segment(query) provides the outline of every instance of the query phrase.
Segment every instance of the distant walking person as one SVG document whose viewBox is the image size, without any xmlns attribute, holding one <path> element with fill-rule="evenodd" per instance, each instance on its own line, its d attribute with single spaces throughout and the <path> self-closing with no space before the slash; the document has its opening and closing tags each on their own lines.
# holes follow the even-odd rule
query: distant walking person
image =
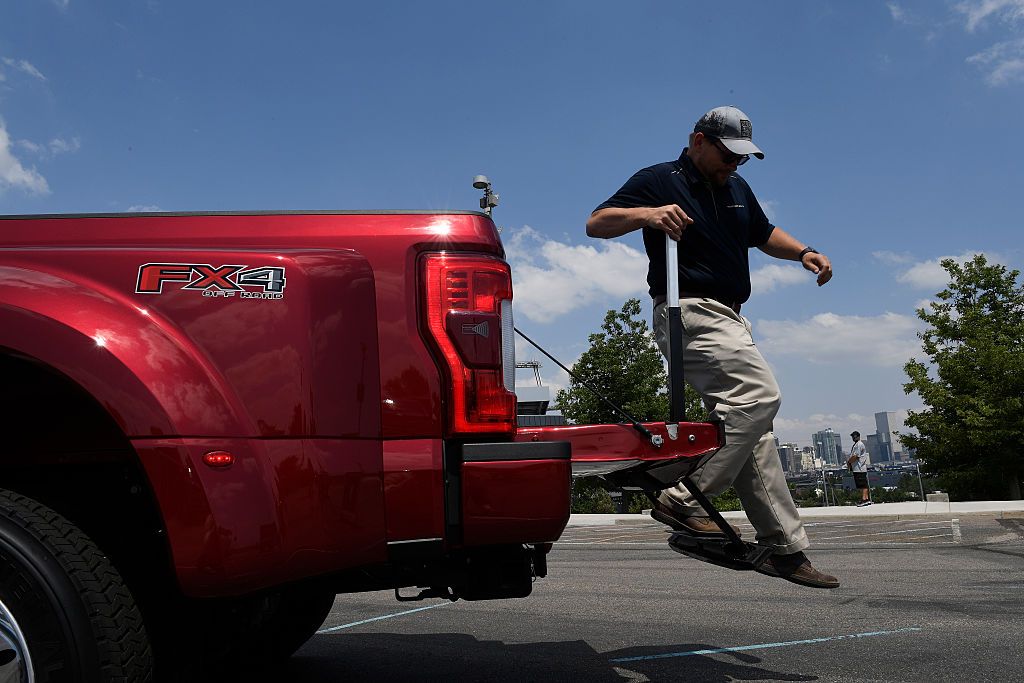
<svg viewBox="0 0 1024 683">
<path fill-rule="evenodd" d="M 856 505 L 860 507 L 871 505 L 872 503 L 869 496 L 869 487 L 867 477 L 867 466 L 869 462 L 869 455 L 864 444 L 860 439 L 860 433 L 857 431 L 852 431 L 851 436 L 854 442 L 847 463 L 848 468 L 852 471 L 856 488 L 860 489 L 862 494 L 862 501 Z"/>
</svg>

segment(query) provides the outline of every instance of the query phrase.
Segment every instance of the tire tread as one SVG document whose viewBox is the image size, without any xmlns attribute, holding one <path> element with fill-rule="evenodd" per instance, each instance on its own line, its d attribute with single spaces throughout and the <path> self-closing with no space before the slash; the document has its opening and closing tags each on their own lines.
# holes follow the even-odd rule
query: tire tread
<svg viewBox="0 0 1024 683">
<path fill-rule="evenodd" d="M 42 503 L 10 491 L 0 490 L 0 514 L 27 531 L 49 552 L 72 582 L 88 613 L 96 643 L 102 680 L 112 683 L 147 682 L 152 680 L 151 652 L 141 613 L 118 571 L 98 546 L 74 524 Z"/>
</svg>

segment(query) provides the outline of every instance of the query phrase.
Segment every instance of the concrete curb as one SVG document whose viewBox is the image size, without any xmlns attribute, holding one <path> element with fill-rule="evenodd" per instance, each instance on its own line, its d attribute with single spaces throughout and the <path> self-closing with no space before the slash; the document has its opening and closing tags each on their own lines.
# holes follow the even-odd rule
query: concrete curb
<svg viewBox="0 0 1024 683">
<path fill-rule="evenodd" d="M 854 506 L 799 508 L 801 518 L 805 520 L 837 518 L 875 518 L 904 519 L 937 516 L 980 515 L 1002 518 L 1024 518 L 1024 501 L 972 501 L 968 502 L 920 502 L 877 504 L 861 508 Z M 648 510 L 643 514 L 572 514 L 568 526 L 597 526 L 623 524 L 639 524 L 651 522 Z M 746 514 L 741 511 L 723 513 L 723 518 L 746 521 Z"/>
</svg>

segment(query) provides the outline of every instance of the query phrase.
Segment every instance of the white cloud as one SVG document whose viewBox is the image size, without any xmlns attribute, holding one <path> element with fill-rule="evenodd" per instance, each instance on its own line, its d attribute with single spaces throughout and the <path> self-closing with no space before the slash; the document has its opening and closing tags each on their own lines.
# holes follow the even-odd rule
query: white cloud
<svg viewBox="0 0 1024 683">
<path fill-rule="evenodd" d="M 55 138 L 48 143 L 49 150 L 52 155 L 56 155 L 64 153 L 70 153 L 77 152 L 81 146 L 79 138 L 73 138 L 69 141 L 59 138 Z"/>
<path fill-rule="evenodd" d="M 886 3 L 894 22 L 926 31 L 924 38 L 929 41 L 937 40 L 948 25 L 961 25 L 966 32 L 974 33 L 984 26 L 996 22 L 1006 25 L 1011 34 L 1016 34 L 1024 20 L 1024 0 L 963 0 L 952 6 L 954 17 L 941 19 L 918 14 L 899 3 L 893 1 Z M 985 81 L 993 86 L 1003 85 L 1024 79 L 1024 48 L 1019 40 L 1013 39 L 995 45 L 970 57 L 966 61 L 985 70 Z"/>
<path fill-rule="evenodd" d="M 949 282 L 949 276 L 947 272 L 941 265 L 941 261 L 951 257 L 960 264 L 972 259 L 975 255 L 984 254 L 990 263 L 994 262 L 998 263 L 1004 260 L 999 254 L 977 250 L 968 250 L 957 256 L 942 256 L 931 260 L 915 263 L 905 272 L 896 277 L 898 282 L 909 285 L 916 288 L 937 291 L 943 289 Z"/>
<path fill-rule="evenodd" d="M 34 154 L 42 154 L 45 149 L 41 146 L 28 140 L 16 140 L 13 144 L 18 147 L 26 150 Z"/>
<path fill-rule="evenodd" d="M 811 274 L 800 266 L 794 265 L 769 264 L 752 271 L 750 275 L 751 279 L 752 292 L 758 294 L 772 291 L 778 287 L 807 282 Z"/>
<path fill-rule="evenodd" d="M 996 86 L 1004 85 L 1017 81 L 1024 81 L 1024 39 L 1017 39 L 996 44 L 986 50 L 968 57 L 966 61 L 986 70 L 985 80 L 989 85 Z"/>
<path fill-rule="evenodd" d="M 907 19 L 906 11 L 898 4 L 894 2 L 888 2 L 887 6 L 894 21 L 905 23 Z"/>
<path fill-rule="evenodd" d="M 73 138 L 69 141 L 62 138 L 55 138 L 45 145 L 41 145 L 28 140 L 17 140 L 12 144 L 44 159 L 51 158 L 60 154 L 77 152 L 81 147 L 79 138 Z"/>
<path fill-rule="evenodd" d="M 759 201 L 762 210 L 771 223 L 776 224 L 778 217 L 779 209 L 781 205 L 778 200 L 765 200 L 763 201 Z"/>
<path fill-rule="evenodd" d="M 515 306 L 516 314 L 540 323 L 550 322 L 559 316 L 586 305 L 607 299 L 614 300 L 616 306 L 630 296 L 644 297 L 647 289 L 646 276 L 648 262 L 646 254 L 618 241 L 599 241 L 594 245 L 575 245 L 551 239 L 525 225 L 506 239 L 505 246 L 513 272 Z M 753 290 L 758 293 L 769 292 L 779 287 L 805 282 L 810 274 L 797 265 L 768 264 L 753 271 L 751 277 Z"/>
<path fill-rule="evenodd" d="M 1024 0 L 966 0 L 955 5 L 955 9 L 966 16 L 966 29 L 971 32 L 975 30 L 990 17 L 996 17 L 1004 22 L 1011 23 L 1024 19 Z"/>
<path fill-rule="evenodd" d="M 10 188 L 23 190 L 32 194 L 48 194 L 50 190 L 45 178 L 34 169 L 26 169 L 18 159 L 12 154 L 10 137 L 2 120 L 0 120 L 0 191 Z"/>
<path fill-rule="evenodd" d="M 916 334 L 922 325 L 915 317 L 888 312 L 878 316 L 845 316 L 832 313 L 822 313 L 804 321 L 782 320 L 757 320 L 755 340 L 767 356 L 797 356 L 813 363 L 845 366 L 862 365 L 885 367 L 899 367 L 921 350 Z"/>
<path fill-rule="evenodd" d="M 939 38 L 944 28 L 943 24 L 928 15 L 918 13 L 897 2 L 888 2 L 887 6 L 894 22 L 911 28 L 918 32 L 925 41 L 932 42 Z M 888 55 L 884 55 L 882 59 L 884 64 L 888 65 L 890 59 Z"/>
<path fill-rule="evenodd" d="M 559 316 L 591 303 L 610 298 L 620 302 L 631 296 L 642 296 L 646 291 L 647 258 L 644 253 L 617 241 L 601 241 L 597 246 L 562 243 L 548 238 L 528 226 L 515 231 L 504 244 L 513 273 L 515 313 L 539 323 L 551 322 Z"/>
<path fill-rule="evenodd" d="M 940 266 L 940 258 L 934 260 L 916 263 L 905 272 L 897 276 L 897 281 L 921 289 L 937 290 L 943 288 L 948 282 L 948 273 Z"/>
<path fill-rule="evenodd" d="M 921 299 L 916 302 L 914 306 L 915 310 L 919 309 L 923 309 L 928 312 L 931 312 L 931 304 L 940 302 L 938 300 L 926 298 L 927 299 Z"/>
<path fill-rule="evenodd" d="M 899 254 L 889 251 L 877 251 L 872 252 L 872 256 L 877 260 L 888 265 L 900 265 L 913 262 L 915 257 L 907 253 Z"/>
<path fill-rule="evenodd" d="M 1 60 L 8 66 L 24 73 L 32 77 L 45 82 L 47 79 L 36 67 L 26 60 L 22 59 L 21 60 L 5 57 Z"/>
<path fill-rule="evenodd" d="M 125 210 L 132 213 L 136 212 L 161 212 L 162 210 L 159 206 L 155 205 L 131 205 Z"/>
<path fill-rule="evenodd" d="M 1016 82 L 1024 82 L 1024 38 L 1014 38 L 994 45 L 967 58 L 967 63 L 974 65 L 985 72 L 985 81 L 992 86 L 1001 86 Z M 964 15 L 966 19 L 965 29 L 969 32 L 974 32 L 991 18 L 1011 26 L 1013 31 L 1024 19 L 1024 0 L 966 0 L 955 5 L 955 10 Z"/>
</svg>

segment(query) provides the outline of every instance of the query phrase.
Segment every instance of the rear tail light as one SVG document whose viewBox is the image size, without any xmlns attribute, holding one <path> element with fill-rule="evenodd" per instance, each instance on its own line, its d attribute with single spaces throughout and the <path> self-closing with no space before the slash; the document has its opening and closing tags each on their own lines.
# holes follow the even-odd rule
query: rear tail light
<svg viewBox="0 0 1024 683">
<path fill-rule="evenodd" d="M 453 433 L 480 433 L 511 432 L 515 430 L 514 353 L 511 276 L 509 266 L 502 260 L 488 256 L 433 253 L 425 256 L 422 267 L 428 331 L 443 357 L 450 375 L 449 425 Z"/>
</svg>

